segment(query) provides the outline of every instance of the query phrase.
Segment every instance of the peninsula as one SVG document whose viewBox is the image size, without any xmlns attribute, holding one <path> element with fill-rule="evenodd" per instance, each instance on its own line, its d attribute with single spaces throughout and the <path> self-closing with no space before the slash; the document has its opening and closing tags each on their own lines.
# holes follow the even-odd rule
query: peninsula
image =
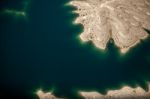
<svg viewBox="0 0 150 99">
<path fill-rule="evenodd" d="M 100 49 L 105 49 L 109 40 L 113 40 L 116 46 L 120 49 L 121 53 L 123 53 L 127 52 L 130 48 L 134 46 L 142 40 L 148 37 L 148 33 L 144 30 L 146 29 L 150 29 L 150 0 L 73 0 L 68 4 L 77 8 L 74 12 L 78 14 L 79 15 L 76 19 L 74 23 L 77 24 L 82 24 L 84 27 L 83 33 L 81 33 L 80 37 L 83 42 L 90 41 L 92 41 L 95 46 Z"/>
</svg>

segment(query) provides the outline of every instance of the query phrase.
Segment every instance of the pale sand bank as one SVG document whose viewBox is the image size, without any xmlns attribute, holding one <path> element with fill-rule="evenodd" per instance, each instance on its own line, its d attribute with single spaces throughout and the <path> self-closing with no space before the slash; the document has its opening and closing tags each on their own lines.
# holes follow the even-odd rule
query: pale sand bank
<svg viewBox="0 0 150 99">
<path fill-rule="evenodd" d="M 74 23 L 76 24 L 80 23 L 84 26 L 84 30 L 83 33 L 81 33 L 80 37 L 82 41 L 86 42 L 88 41 L 92 41 L 95 46 L 100 49 L 105 49 L 107 44 L 111 38 L 114 42 L 116 46 L 120 48 L 121 53 L 125 53 L 131 48 L 139 43 L 141 39 L 145 39 L 148 37 L 148 33 L 143 29 L 150 29 L 150 0 L 72 0 L 71 2 L 67 4 L 74 6 L 78 9 L 77 10 L 72 12 L 79 14 L 79 15 L 78 19 L 77 17 Z"/>
</svg>

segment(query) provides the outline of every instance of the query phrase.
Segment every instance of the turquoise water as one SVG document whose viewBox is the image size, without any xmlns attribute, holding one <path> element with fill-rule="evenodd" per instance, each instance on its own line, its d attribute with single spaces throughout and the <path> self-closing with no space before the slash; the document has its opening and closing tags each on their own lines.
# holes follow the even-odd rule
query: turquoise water
<svg viewBox="0 0 150 99">
<path fill-rule="evenodd" d="M 35 94 L 36 91 L 41 88 L 46 91 L 53 90 L 55 95 L 62 97 L 64 96 L 70 99 L 77 98 L 77 90 L 83 90 L 87 91 L 94 90 L 101 92 L 105 94 L 107 90 L 119 88 L 124 85 L 128 85 L 133 87 L 137 84 L 144 88 L 146 91 L 147 87 L 146 82 L 150 80 L 150 39 L 143 41 L 126 54 L 125 55 L 121 55 L 118 48 L 113 44 L 109 43 L 105 52 L 95 48 L 91 42 L 86 43 L 82 43 L 78 37 L 78 36 L 83 30 L 83 25 L 73 25 L 72 22 L 78 15 L 72 13 L 70 12 L 76 8 L 63 6 L 68 0 L 57 0 L 53 1 L 47 0 L 33 0 L 30 5 L 27 11 L 27 21 L 22 18 L 15 18 L 6 14 L 2 14 L 0 17 L 1 22 L 0 35 L 0 78 L 1 76 L 0 85 L 0 96 L 5 97 L 9 97 L 17 99 L 36 99 L 38 98 Z M 17 0 L 13 3 L 5 1 L 1 7 L 6 8 L 13 8 L 17 10 L 21 9 L 21 1 Z"/>
</svg>

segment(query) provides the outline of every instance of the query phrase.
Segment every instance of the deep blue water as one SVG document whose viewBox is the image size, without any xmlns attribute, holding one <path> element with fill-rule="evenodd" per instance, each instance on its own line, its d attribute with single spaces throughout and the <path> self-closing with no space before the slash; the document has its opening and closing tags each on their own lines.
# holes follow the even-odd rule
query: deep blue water
<svg viewBox="0 0 150 99">
<path fill-rule="evenodd" d="M 91 42 L 83 43 L 78 39 L 78 35 L 83 31 L 83 25 L 73 25 L 72 22 L 78 15 L 70 13 L 76 8 L 70 7 L 65 7 L 64 4 L 69 1 L 65 0 L 31 0 L 30 6 L 27 11 L 27 20 L 20 18 L 15 18 L 6 14 L 1 14 L 0 17 L 0 76 L 0 97 L 9 97 L 17 99 L 30 99 L 37 99 L 35 92 L 41 87 L 44 91 L 54 89 L 54 94 L 61 97 L 63 96 L 67 97 L 71 99 L 76 97 L 77 90 L 96 90 L 105 94 L 108 89 L 112 89 L 119 88 L 123 85 L 129 85 L 133 87 L 137 84 L 144 88 L 146 91 L 147 87 L 146 82 L 150 80 L 150 40 L 148 39 L 143 41 L 135 47 L 125 55 L 119 54 L 119 50 L 113 43 L 109 43 L 107 48 L 105 52 L 95 48 Z M 12 2 L 6 0 L 5 2 L 1 3 L 1 11 L 5 8 L 13 8 L 17 10 L 22 9 L 21 2 L 23 1 L 16 0 Z"/>
</svg>

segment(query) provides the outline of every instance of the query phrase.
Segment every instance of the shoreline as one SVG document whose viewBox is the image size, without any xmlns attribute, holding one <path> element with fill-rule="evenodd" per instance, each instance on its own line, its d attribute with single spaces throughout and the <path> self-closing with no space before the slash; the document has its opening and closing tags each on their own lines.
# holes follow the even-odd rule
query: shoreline
<svg viewBox="0 0 150 99">
<path fill-rule="evenodd" d="M 146 91 L 142 88 L 139 86 L 133 87 L 127 86 L 129 85 L 124 85 L 120 88 L 116 89 L 111 89 L 107 90 L 107 93 L 105 94 L 99 93 L 101 92 L 93 91 L 77 91 L 79 95 L 80 96 L 86 99 L 90 99 L 88 98 L 93 99 L 131 99 L 129 98 L 134 99 L 132 98 L 137 99 L 146 99 L 150 98 L 150 84 L 149 82 L 147 83 L 148 87 L 148 91 Z M 54 96 L 52 91 L 50 92 L 45 92 L 40 89 L 40 90 L 37 91 L 36 94 L 39 98 L 40 99 L 46 99 L 44 98 L 49 99 L 69 99 L 67 98 L 59 98 L 56 96 Z"/>
<path fill-rule="evenodd" d="M 122 2 L 114 2 L 117 3 L 116 7 L 113 6 L 113 2 L 112 1 L 104 2 L 95 4 L 93 0 L 93 2 L 73 0 L 66 4 L 77 8 L 77 10 L 71 12 L 78 14 L 79 15 L 73 22 L 73 24 L 82 24 L 84 28 L 83 32 L 79 35 L 80 38 L 82 42 L 86 42 L 91 41 L 98 49 L 105 50 L 107 45 L 107 44 L 111 38 L 114 40 L 114 44 L 120 49 L 120 53 L 123 54 L 125 54 L 131 49 L 140 43 L 141 40 L 144 40 L 148 38 L 149 36 L 149 34 L 141 27 L 146 28 L 150 27 L 150 24 L 147 22 L 143 20 L 139 20 L 138 17 L 140 17 L 140 9 L 138 14 L 136 11 L 136 18 L 135 16 L 131 17 L 123 16 L 117 16 L 117 14 L 121 14 L 117 8 L 119 7 L 121 3 L 125 3 L 122 1 Z M 104 9 L 104 15 L 103 15 L 104 19 L 100 16 L 99 17 L 97 13 L 103 14 L 103 12 Z M 150 18 L 150 15 L 148 14 L 142 16 L 146 18 L 147 19 Z M 128 2 L 125 2 L 129 6 L 133 8 L 134 8 L 134 6 Z M 106 20 L 105 24 L 102 25 L 103 21 L 104 20 Z M 132 16 L 128 13 L 126 11 L 125 14 L 129 14 L 128 16 Z M 104 6 L 99 8 L 99 5 L 102 5 Z M 146 5 L 145 1 L 141 2 Z M 120 18 L 124 18 L 127 20 L 126 21 L 122 19 Z M 98 10 L 102 10 L 102 12 L 98 12 Z M 108 18 L 104 18 L 107 16 L 108 16 Z M 101 20 L 102 22 L 98 22 Z M 109 30 L 111 30 L 111 34 L 110 32 Z M 107 9 L 107 10 L 105 9 L 106 7 Z M 147 11 L 149 11 L 148 8 Z M 135 22 L 133 21 L 134 19 L 135 21 Z M 114 9 L 109 9 L 112 8 Z M 133 33 L 136 32 L 138 33 Z M 130 21 L 131 19 L 131 23 Z"/>
</svg>

